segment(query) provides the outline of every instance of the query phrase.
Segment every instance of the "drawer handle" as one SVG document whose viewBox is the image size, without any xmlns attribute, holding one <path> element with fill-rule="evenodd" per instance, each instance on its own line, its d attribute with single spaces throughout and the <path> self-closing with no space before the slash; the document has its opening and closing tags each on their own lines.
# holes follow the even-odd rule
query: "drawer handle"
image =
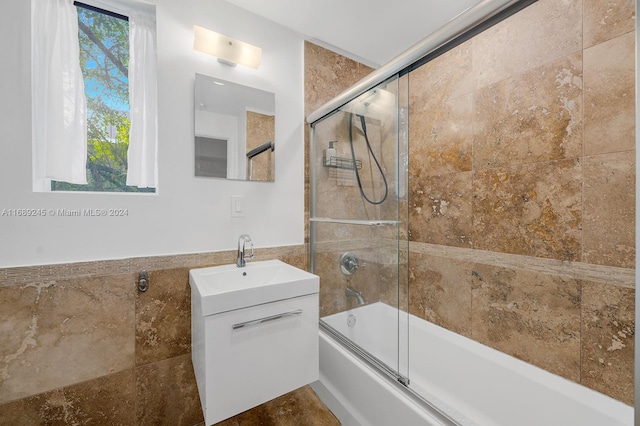
<svg viewBox="0 0 640 426">
<path fill-rule="evenodd" d="M 257 325 L 268 322 L 287 317 L 297 316 L 302 314 L 302 309 L 297 309 L 299 310 L 292 311 L 271 316 L 255 320 L 240 323 L 232 325 L 232 329 L 235 330 L 239 329 Z"/>
</svg>

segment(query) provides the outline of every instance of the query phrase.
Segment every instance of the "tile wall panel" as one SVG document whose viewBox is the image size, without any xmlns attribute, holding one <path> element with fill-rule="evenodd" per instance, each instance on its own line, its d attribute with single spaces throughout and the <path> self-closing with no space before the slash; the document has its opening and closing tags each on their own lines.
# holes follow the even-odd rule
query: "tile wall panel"
<svg viewBox="0 0 640 426">
<path fill-rule="evenodd" d="M 635 32 L 631 32 L 584 50 L 584 135 L 585 155 L 590 155 L 622 151 L 635 150 Z"/>
<path fill-rule="evenodd" d="M 636 3 L 632 0 L 610 0 L 606 1 L 598 0 L 584 0 L 583 4 L 584 12 L 583 35 L 584 33 L 584 49 L 596 45 L 630 32 L 634 31 L 635 27 Z"/>
<path fill-rule="evenodd" d="M 635 284 L 635 4 L 626 0 L 540 0 L 429 63 L 410 72 L 409 158 L 410 306 L 412 313 L 627 403 L 632 403 L 633 349 L 631 336 L 634 332 L 632 309 Z M 471 294 L 470 320 L 462 311 L 467 293 Z M 473 100 L 470 108 L 463 99 L 468 96 Z M 460 324 L 470 323 L 470 333 Z"/>
<path fill-rule="evenodd" d="M 235 251 L 141 258 L 56 265 L 43 265 L 25 268 L 6 268 L 0 271 L 8 279 L 0 284 L 0 310 L 5 314 L 0 329 L 0 425 L 96 425 L 195 425 L 203 420 L 191 361 L 189 269 L 231 263 L 235 260 Z M 301 268 L 307 268 L 308 258 L 306 245 L 255 249 L 255 260 L 281 259 Z M 137 293 L 137 278 L 139 269 L 150 270 L 150 289 L 145 293 Z"/>
</svg>

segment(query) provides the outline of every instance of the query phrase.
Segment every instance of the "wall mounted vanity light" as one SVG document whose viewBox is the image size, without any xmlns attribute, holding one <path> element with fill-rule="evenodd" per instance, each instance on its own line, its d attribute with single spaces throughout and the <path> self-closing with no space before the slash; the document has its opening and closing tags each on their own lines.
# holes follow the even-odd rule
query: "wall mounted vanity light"
<svg viewBox="0 0 640 426">
<path fill-rule="evenodd" d="M 218 61 L 224 64 L 232 66 L 239 64 L 256 69 L 258 69 L 261 63 L 262 49 L 247 43 L 233 39 L 202 27 L 194 25 L 194 50 L 205 53 L 218 58 Z"/>
</svg>

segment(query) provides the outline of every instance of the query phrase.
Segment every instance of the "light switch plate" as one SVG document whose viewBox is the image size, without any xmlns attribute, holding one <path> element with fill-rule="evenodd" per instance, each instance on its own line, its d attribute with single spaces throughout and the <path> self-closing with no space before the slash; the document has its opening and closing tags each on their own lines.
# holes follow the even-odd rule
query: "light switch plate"
<svg viewBox="0 0 640 426">
<path fill-rule="evenodd" d="M 231 195 L 231 217 L 245 217 L 245 197 L 242 195 Z"/>
</svg>

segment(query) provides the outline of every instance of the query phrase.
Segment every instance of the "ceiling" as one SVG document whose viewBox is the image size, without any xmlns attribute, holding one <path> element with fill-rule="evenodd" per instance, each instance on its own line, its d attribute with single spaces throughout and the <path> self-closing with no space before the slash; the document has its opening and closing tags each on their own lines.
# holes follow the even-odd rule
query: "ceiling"
<svg viewBox="0 0 640 426">
<path fill-rule="evenodd" d="M 354 59 L 374 67 L 384 64 L 441 26 L 448 21 L 481 0 L 319 0 L 225 0 L 304 35 L 309 39 Z"/>
</svg>

